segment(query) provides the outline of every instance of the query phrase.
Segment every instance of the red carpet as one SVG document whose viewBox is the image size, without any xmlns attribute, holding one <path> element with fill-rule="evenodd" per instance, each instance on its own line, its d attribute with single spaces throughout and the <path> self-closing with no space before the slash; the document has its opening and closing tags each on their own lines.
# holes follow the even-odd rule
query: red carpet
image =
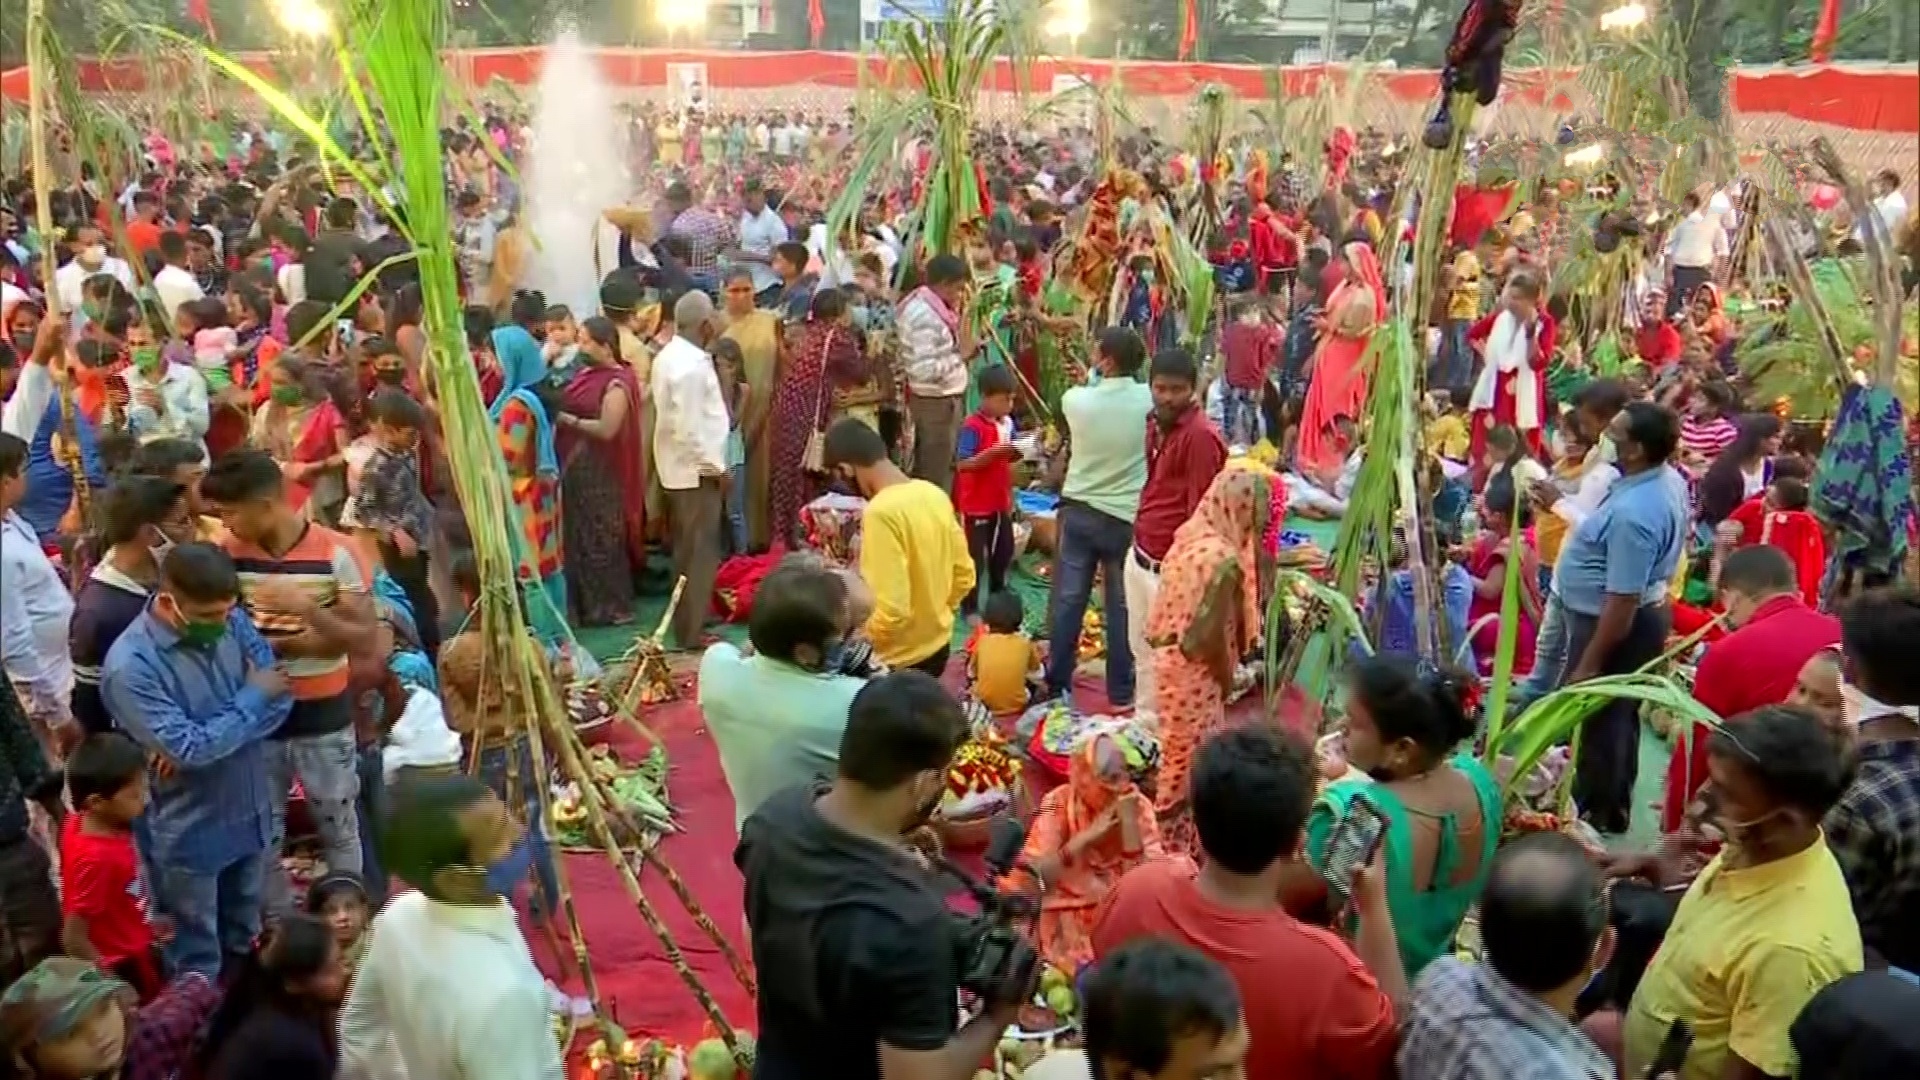
<svg viewBox="0 0 1920 1080">
<path fill-rule="evenodd" d="M 564 855 L 567 874 L 601 994 L 617 1021 L 635 1038 L 655 1035 L 687 1046 L 707 1035 L 707 1018 L 626 894 L 617 872 L 601 854 Z M 733 803 L 691 688 L 679 702 L 649 711 L 644 720 L 664 740 L 671 767 L 669 789 L 683 832 L 667 839 L 661 851 L 712 919 L 739 949 L 744 924 L 741 878 L 731 859 L 734 845 Z M 642 874 L 639 883 L 695 972 L 735 1028 L 750 1031 L 756 1027 L 752 1002 L 713 943 L 695 924 L 666 883 L 650 871 Z M 1289 728 L 1311 734 L 1318 718 L 1311 719 L 1291 689 L 1280 710 Z M 1087 711 L 1104 708 L 1103 684 L 1083 677 L 1076 688 L 1077 703 Z M 541 966 L 552 977 L 558 972 L 545 935 L 531 929 L 527 937 Z M 1235 720 L 1250 720 L 1258 713 L 1260 697 L 1254 693 L 1229 711 Z M 622 728 L 614 740 L 623 751 L 640 749 L 633 737 Z M 560 984 L 572 994 L 584 992 L 577 972 Z M 957 660 L 947 679 L 955 683 L 960 668 Z"/>
</svg>

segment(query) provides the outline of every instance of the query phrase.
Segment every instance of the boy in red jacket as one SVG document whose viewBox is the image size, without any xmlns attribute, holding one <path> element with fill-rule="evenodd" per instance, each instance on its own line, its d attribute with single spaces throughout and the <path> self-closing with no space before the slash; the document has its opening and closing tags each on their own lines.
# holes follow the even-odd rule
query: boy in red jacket
<svg viewBox="0 0 1920 1080">
<path fill-rule="evenodd" d="M 977 588 L 962 604 L 962 613 L 970 617 L 980 609 L 984 598 L 1004 590 L 1013 557 L 1013 466 L 1023 453 L 1013 442 L 1012 414 L 1016 382 L 1010 368 L 997 364 L 983 369 L 976 380 L 980 407 L 962 423 L 957 441 L 956 468 L 952 494 L 955 510 L 960 516 L 975 567 Z"/>
</svg>

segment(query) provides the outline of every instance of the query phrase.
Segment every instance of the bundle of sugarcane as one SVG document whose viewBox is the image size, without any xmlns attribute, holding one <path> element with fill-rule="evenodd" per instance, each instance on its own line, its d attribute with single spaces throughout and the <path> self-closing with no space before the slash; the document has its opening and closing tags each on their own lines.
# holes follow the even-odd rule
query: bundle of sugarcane
<svg viewBox="0 0 1920 1080">
<path fill-rule="evenodd" d="M 660 621 L 652 633 L 639 636 L 627 652 L 609 668 L 608 696 L 616 705 L 617 710 L 628 715 L 637 715 L 643 707 L 676 700 L 678 695 L 664 646 L 664 638 L 676 609 L 683 597 L 687 578 L 680 576 Z"/>
</svg>

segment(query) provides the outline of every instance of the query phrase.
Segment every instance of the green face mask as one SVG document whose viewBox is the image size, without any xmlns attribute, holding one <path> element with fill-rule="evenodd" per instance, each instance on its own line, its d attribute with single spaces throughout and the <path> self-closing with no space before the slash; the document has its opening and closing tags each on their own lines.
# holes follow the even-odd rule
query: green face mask
<svg viewBox="0 0 1920 1080">
<path fill-rule="evenodd" d="M 271 399 L 274 403 L 286 406 L 300 405 L 306 399 L 301 387 L 294 385 L 280 385 L 274 387 L 271 392 Z"/>
<path fill-rule="evenodd" d="M 140 346 L 129 349 L 132 364 L 138 370 L 144 373 L 154 371 L 160 367 L 162 358 L 162 350 L 157 346 Z"/>
<path fill-rule="evenodd" d="M 210 649 L 220 643 L 227 633 L 228 627 L 226 621 L 201 621 L 189 620 L 183 622 L 177 631 L 181 641 L 188 646 L 201 649 Z"/>
</svg>

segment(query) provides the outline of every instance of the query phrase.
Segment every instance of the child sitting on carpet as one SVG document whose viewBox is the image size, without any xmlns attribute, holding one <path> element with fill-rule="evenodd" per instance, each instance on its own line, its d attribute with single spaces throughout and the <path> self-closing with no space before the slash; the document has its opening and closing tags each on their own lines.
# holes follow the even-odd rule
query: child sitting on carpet
<svg viewBox="0 0 1920 1080">
<path fill-rule="evenodd" d="M 1024 609 L 1020 596 L 1012 591 L 1002 591 L 989 596 L 984 609 L 984 628 L 968 646 L 968 674 L 974 696 L 995 716 L 1018 714 L 1024 710 L 1041 684 L 1042 659 L 1040 649 L 1023 631 Z"/>
<path fill-rule="evenodd" d="M 1365 447 L 1358 441 L 1355 421 L 1348 416 L 1338 415 L 1332 420 L 1340 444 L 1348 449 L 1344 462 L 1337 472 L 1310 476 L 1297 471 L 1289 471 L 1284 477 L 1288 490 L 1289 504 L 1305 518 L 1323 520 L 1338 519 L 1343 516 L 1355 485 L 1365 454 Z"/>
</svg>

